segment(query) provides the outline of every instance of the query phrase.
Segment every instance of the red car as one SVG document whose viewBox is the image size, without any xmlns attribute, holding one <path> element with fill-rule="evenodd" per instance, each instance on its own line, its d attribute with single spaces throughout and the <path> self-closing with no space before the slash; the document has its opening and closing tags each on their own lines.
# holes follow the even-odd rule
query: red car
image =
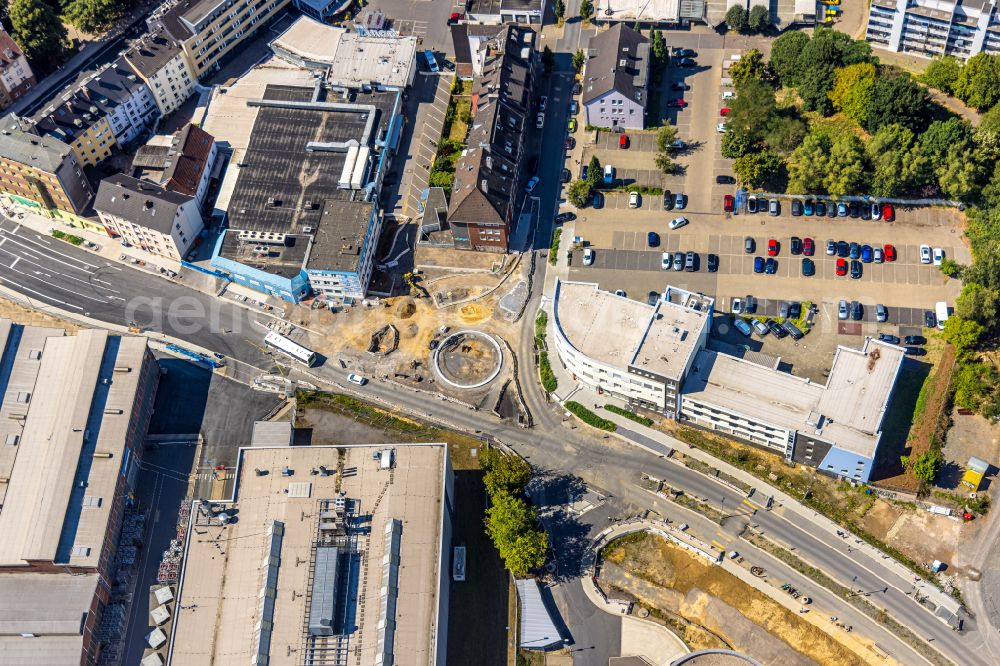
<svg viewBox="0 0 1000 666">
<path fill-rule="evenodd" d="M 813 239 L 807 237 L 803 239 L 803 254 L 806 256 L 813 256 L 815 252 L 815 247 Z"/>
<path fill-rule="evenodd" d="M 462 18 L 462 14 L 456 12 L 452 12 L 447 22 L 447 25 L 454 25 L 458 23 Z"/>
<path fill-rule="evenodd" d="M 848 266 L 847 260 L 843 258 L 838 258 L 836 261 L 836 276 L 844 276 L 847 274 Z"/>
<path fill-rule="evenodd" d="M 721 108 L 720 111 L 720 116 L 723 117 L 727 116 L 731 109 L 727 108 Z"/>
<path fill-rule="evenodd" d="M 884 257 L 885 261 L 896 261 L 896 252 L 894 246 L 891 244 L 885 244 L 884 247 Z"/>
<path fill-rule="evenodd" d="M 884 203 L 882 206 L 882 216 L 884 221 L 889 222 L 894 221 L 895 217 L 894 207 L 888 203 Z"/>
<path fill-rule="evenodd" d="M 774 239 L 769 239 L 767 252 L 768 256 L 777 256 L 779 249 L 777 241 Z"/>
<path fill-rule="evenodd" d="M 684 108 L 687 106 L 687 102 L 683 99 L 668 100 L 667 107 Z"/>
<path fill-rule="evenodd" d="M 734 208 L 734 196 L 726 194 L 724 198 L 724 212 L 732 212 Z"/>
<path fill-rule="evenodd" d="M 629 140 L 628 135 L 624 133 L 620 135 L 619 145 L 620 149 L 627 149 L 629 145 Z"/>
</svg>

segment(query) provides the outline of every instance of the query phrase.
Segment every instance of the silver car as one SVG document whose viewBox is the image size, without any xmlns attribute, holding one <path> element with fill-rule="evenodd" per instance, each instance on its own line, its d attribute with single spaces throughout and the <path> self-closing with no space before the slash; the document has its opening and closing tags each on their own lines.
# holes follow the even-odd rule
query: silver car
<svg viewBox="0 0 1000 666">
<path fill-rule="evenodd" d="M 847 300 L 840 300 L 838 308 L 838 320 L 844 320 L 848 319 L 849 313 L 849 308 Z"/>
</svg>

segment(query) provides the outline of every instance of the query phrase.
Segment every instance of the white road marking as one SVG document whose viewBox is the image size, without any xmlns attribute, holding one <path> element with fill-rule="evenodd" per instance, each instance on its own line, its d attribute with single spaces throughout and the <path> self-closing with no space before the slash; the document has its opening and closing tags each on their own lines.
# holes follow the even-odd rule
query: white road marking
<svg viewBox="0 0 1000 666">
<path fill-rule="evenodd" d="M 15 285 L 22 294 L 27 293 L 31 293 L 44 300 L 53 301 L 62 305 L 73 308 L 77 310 L 83 311 L 83 308 L 76 305 L 59 300 L 31 289 L 0 275 L 0 281 L 6 282 L 10 284 Z"/>
<path fill-rule="evenodd" d="M 70 255 L 51 248 L 41 248 L 44 249 L 48 249 L 54 254 L 56 254 L 81 264 L 90 268 L 98 268 L 98 266 L 74 257 Z M 37 241 L 21 236 L 7 236 L 12 242 L 32 251 L 39 251 L 34 248 L 32 248 L 18 241 L 24 241 L 38 245 L 41 245 Z M 63 264 L 67 263 L 52 257 L 53 260 Z M 1 229 L 0 233 L 4 233 Z"/>
<path fill-rule="evenodd" d="M 16 256 L 13 262 L 10 266 L 11 269 L 13 269 L 20 260 L 21 258 L 19 255 L 17 258 Z"/>
<path fill-rule="evenodd" d="M 108 303 L 108 301 L 104 299 L 91 296 L 75 291 L 57 283 L 45 280 L 36 276 L 41 275 L 46 275 L 39 271 L 35 271 L 35 280 L 77 296 L 100 303 Z M 125 298 L 114 296 L 106 296 L 105 299 L 113 299 L 120 300 L 124 302 Z"/>
<path fill-rule="evenodd" d="M 6 253 L 18 258 L 25 258 L 26 263 L 32 264 L 40 268 L 46 268 L 46 267 L 30 258 L 15 254 L 7 250 L 0 250 L 2 252 Z M 85 285 L 90 285 L 92 282 L 64 273 L 55 272 L 61 277 L 78 282 Z M 122 293 L 118 290 L 112 289 L 109 287 L 101 287 L 105 290 L 114 294 Z M 93 277 L 92 280 L 108 285 L 113 284 Z M 41 274 L 49 277 L 53 277 L 51 274 L 38 271 L 32 271 L 36 274 Z M 124 298 L 108 295 L 107 298 L 125 300 Z M 15 267 L 12 263 L 11 268 Z"/>
</svg>

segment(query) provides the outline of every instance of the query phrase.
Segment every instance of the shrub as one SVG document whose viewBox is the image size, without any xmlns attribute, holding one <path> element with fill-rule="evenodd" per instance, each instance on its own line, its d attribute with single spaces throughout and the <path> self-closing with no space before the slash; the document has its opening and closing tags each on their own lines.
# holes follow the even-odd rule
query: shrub
<svg viewBox="0 0 1000 666">
<path fill-rule="evenodd" d="M 572 401 L 568 401 L 563 405 L 567 410 L 581 420 L 591 426 L 606 431 L 613 432 L 617 429 L 617 425 L 613 422 L 599 416 L 579 403 Z"/>
<path fill-rule="evenodd" d="M 74 235 L 68 234 L 58 230 L 52 230 L 51 234 L 54 238 L 68 242 L 76 246 L 80 245 L 84 242 L 83 238 Z"/>
<path fill-rule="evenodd" d="M 548 259 L 549 263 L 554 266 L 556 265 L 558 257 L 559 246 L 561 237 L 562 229 L 561 227 L 554 229 L 551 245 L 549 250 Z"/>
<path fill-rule="evenodd" d="M 554 392 L 558 386 L 557 380 L 552 370 L 550 362 L 548 357 L 548 353 L 544 351 L 539 351 L 539 374 L 542 387 L 548 393 Z"/>
<path fill-rule="evenodd" d="M 612 404 L 605 404 L 604 409 L 608 411 L 622 416 L 648 427 L 652 426 L 654 422 L 652 419 L 638 415 L 632 412 Z"/>
</svg>

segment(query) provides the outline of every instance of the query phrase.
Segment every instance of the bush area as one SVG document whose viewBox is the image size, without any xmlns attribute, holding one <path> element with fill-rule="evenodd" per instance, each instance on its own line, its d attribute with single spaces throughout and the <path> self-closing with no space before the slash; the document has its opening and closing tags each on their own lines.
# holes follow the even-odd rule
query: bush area
<svg viewBox="0 0 1000 666">
<path fill-rule="evenodd" d="M 578 418 L 593 427 L 606 431 L 613 432 L 617 429 L 617 425 L 613 422 L 598 415 L 585 407 L 581 404 L 574 401 L 568 401 L 563 405 L 566 409 Z"/>
<path fill-rule="evenodd" d="M 527 462 L 513 454 L 505 454 L 494 448 L 488 447 L 481 452 L 480 464 L 485 473 L 484 481 L 491 504 L 486 512 L 486 529 L 505 564 L 515 577 L 523 577 L 544 564 L 548 547 L 548 535 L 540 525 L 536 509 L 526 500 L 525 489 L 532 476 L 531 467 Z"/>
<path fill-rule="evenodd" d="M 554 392 L 558 386 L 557 380 L 552 369 L 546 348 L 546 336 L 547 314 L 540 309 L 535 321 L 535 333 L 534 331 L 535 344 L 538 354 L 538 362 L 539 378 L 543 389 L 548 393 Z"/>
<path fill-rule="evenodd" d="M 84 239 L 78 236 L 68 234 L 58 230 L 52 230 L 51 235 L 55 238 L 72 244 L 79 247 L 84 241 Z"/>
<path fill-rule="evenodd" d="M 548 254 L 548 262 L 555 267 L 558 258 L 558 254 L 562 231 L 561 226 L 554 229 L 550 247 Z"/>
<path fill-rule="evenodd" d="M 652 419 L 638 415 L 632 412 L 612 404 L 605 404 L 604 409 L 608 411 L 619 415 L 648 427 L 650 427 L 655 423 Z"/>
<path fill-rule="evenodd" d="M 433 187 L 441 187 L 450 195 L 454 179 L 455 165 L 461 155 L 471 120 L 471 100 L 465 96 L 464 82 L 457 78 L 453 82 L 451 98 L 445 116 L 442 132 L 429 176 L 428 186 Z"/>
</svg>

